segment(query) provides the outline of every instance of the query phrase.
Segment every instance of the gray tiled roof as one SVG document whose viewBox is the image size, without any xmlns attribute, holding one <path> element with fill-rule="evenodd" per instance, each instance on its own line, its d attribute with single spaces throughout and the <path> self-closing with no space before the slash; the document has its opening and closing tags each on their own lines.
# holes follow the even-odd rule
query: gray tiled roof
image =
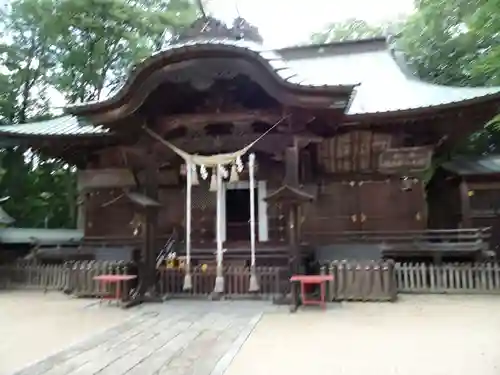
<svg viewBox="0 0 500 375">
<path fill-rule="evenodd" d="M 78 243 L 83 237 L 83 231 L 68 229 L 49 229 L 27 228 L 18 228 L 12 227 L 10 228 L 0 228 L 0 243 L 8 243 L 12 244 L 19 243 L 37 243 L 41 245 L 53 245 L 71 243 Z"/>
<path fill-rule="evenodd" d="M 289 60 L 288 64 L 300 74 L 312 80 L 322 79 L 324 84 L 332 85 L 347 84 L 359 84 L 355 89 L 351 105 L 347 113 L 351 115 L 399 111 L 437 106 L 460 102 L 500 93 L 500 87 L 479 88 L 465 87 L 453 87 L 426 83 L 405 74 L 393 57 L 387 46 L 380 44 L 381 48 L 365 52 L 325 53 L 318 52 L 315 56 L 309 56 L 299 59 Z"/>
<path fill-rule="evenodd" d="M 465 158 L 459 158 L 445 163 L 441 166 L 447 170 L 462 176 L 496 174 L 500 174 L 500 155 L 491 155 L 480 158 L 467 159 Z"/>
<path fill-rule="evenodd" d="M 66 115 L 49 120 L 25 124 L 0 126 L 0 134 L 22 136 L 30 136 L 34 135 L 47 136 L 87 136 L 107 133 L 107 130 L 101 126 L 94 126 L 85 123 L 75 116 L 69 115 Z"/>
</svg>

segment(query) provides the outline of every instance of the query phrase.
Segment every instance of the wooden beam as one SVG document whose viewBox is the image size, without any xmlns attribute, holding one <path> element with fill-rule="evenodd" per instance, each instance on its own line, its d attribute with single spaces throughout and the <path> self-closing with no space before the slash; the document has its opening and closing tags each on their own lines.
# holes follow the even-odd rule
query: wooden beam
<svg viewBox="0 0 500 375">
<path fill-rule="evenodd" d="M 155 126 L 159 126 L 166 130 L 170 130 L 177 127 L 183 126 L 188 127 L 219 123 L 232 123 L 236 124 L 241 123 L 250 123 L 258 121 L 266 122 L 272 125 L 281 119 L 281 114 L 277 111 L 272 111 L 256 110 L 254 111 L 248 111 L 209 113 L 189 114 L 173 116 L 167 116 L 159 118 L 155 121 Z"/>
</svg>

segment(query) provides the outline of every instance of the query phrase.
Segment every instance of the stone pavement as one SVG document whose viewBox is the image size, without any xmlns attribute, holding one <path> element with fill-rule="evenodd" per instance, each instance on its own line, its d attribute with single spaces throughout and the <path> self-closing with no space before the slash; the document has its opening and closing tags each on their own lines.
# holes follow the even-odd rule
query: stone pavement
<svg viewBox="0 0 500 375">
<path fill-rule="evenodd" d="M 169 301 L 160 305 L 149 305 L 141 309 L 130 319 L 82 343 L 65 350 L 18 372 L 14 375 L 102 375 L 139 374 L 143 375 L 156 374 L 183 375 L 189 374 L 198 375 L 222 375 L 261 317 L 263 312 L 275 309 L 269 302 L 243 301 L 228 302 L 192 301 Z"/>
</svg>

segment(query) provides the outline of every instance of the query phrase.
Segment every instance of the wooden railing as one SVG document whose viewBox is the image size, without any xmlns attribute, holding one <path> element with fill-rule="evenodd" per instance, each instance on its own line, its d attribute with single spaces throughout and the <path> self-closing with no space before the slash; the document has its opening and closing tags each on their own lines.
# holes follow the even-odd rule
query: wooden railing
<svg viewBox="0 0 500 375">
<path fill-rule="evenodd" d="M 395 267 L 395 275 L 398 291 L 405 293 L 445 293 L 468 294 L 500 294 L 500 264 L 491 262 L 489 263 L 452 263 L 437 265 L 418 263 L 397 263 Z"/>
<path fill-rule="evenodd" d="M 339 233 L 337 237 L 339 241 L 354 242 L 364 241 L 369 242 L 403 243 L 405 242 L 422 243 L 440 243 L 445 242 L 462 243 L 460 242 L 474 243 L 479 240 L 482 241 L 489 239 L 491 235 L 491 228 L 485 228 L 446 229 L 413 230 L 405 231 L 354 231 Z"/>
</svg>

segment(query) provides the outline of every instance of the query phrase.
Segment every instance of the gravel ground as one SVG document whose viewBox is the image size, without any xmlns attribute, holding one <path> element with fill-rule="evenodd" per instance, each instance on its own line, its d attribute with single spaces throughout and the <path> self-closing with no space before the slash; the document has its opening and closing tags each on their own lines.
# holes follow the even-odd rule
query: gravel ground
<svg viewBox="0 0 500 375">
<path fill-rule="evenodd" d="M 331 305 L 326 312 L 311 308 L 300 310 L 295 314 L 275 313 L 264 316 L 230 366 L 225 375 L 273 374 L 302 375 L 306 373 L 318 374 L 323 373 L 353 375 L 367 374 L 438 375 L 459 375 L 464 374 L 498 375 L 500 371 L 500 296 L 408 296 L 393 304 L 351 303 Z"/>
<path fill-rule="evenodd" d="M 16 370 L 73 345 L 73 357 L 61 355 L 45 370 L 71 374 L 73 370 L 82 375 L 109 372 L 115 375 L 136 370 L 145 375 L 155 373 L 158 363 L 165 362 L 166 374 L 248 375 L 326 373 L 353 375 L 367 374 L 438 375 L 498 375 L 500 371 L 500 296 L 406 296 L 396 303 L 353 303 L 331 304 L 326 311 L 313 308 L 300 309 L 296 314 L 290 314 L 286 308 L 277 308 L 261 302 L 202 302 L 182 300 L 125 311 L 106 304 L 100 306 L 95 301 L 73 299 L 58 293 L 20 292 L 0 292 L 0 375 L 8 375 Z M 96 334 L 112 327 L 131 337 L 108 349 L 109 344 L 117 340 L 112 337 L 104 337 L 102 343 L 88 344 L 101 339 Z M 256 316 L 263 316 L 256 325 L 247 325 Z M 169 361 L 162 353 L 166 350 L 170 354 Z M 33 373 L 40 374 L 35 365 Z M 189 328 L 177 332 L 184 325 Z"/>
</svg>

